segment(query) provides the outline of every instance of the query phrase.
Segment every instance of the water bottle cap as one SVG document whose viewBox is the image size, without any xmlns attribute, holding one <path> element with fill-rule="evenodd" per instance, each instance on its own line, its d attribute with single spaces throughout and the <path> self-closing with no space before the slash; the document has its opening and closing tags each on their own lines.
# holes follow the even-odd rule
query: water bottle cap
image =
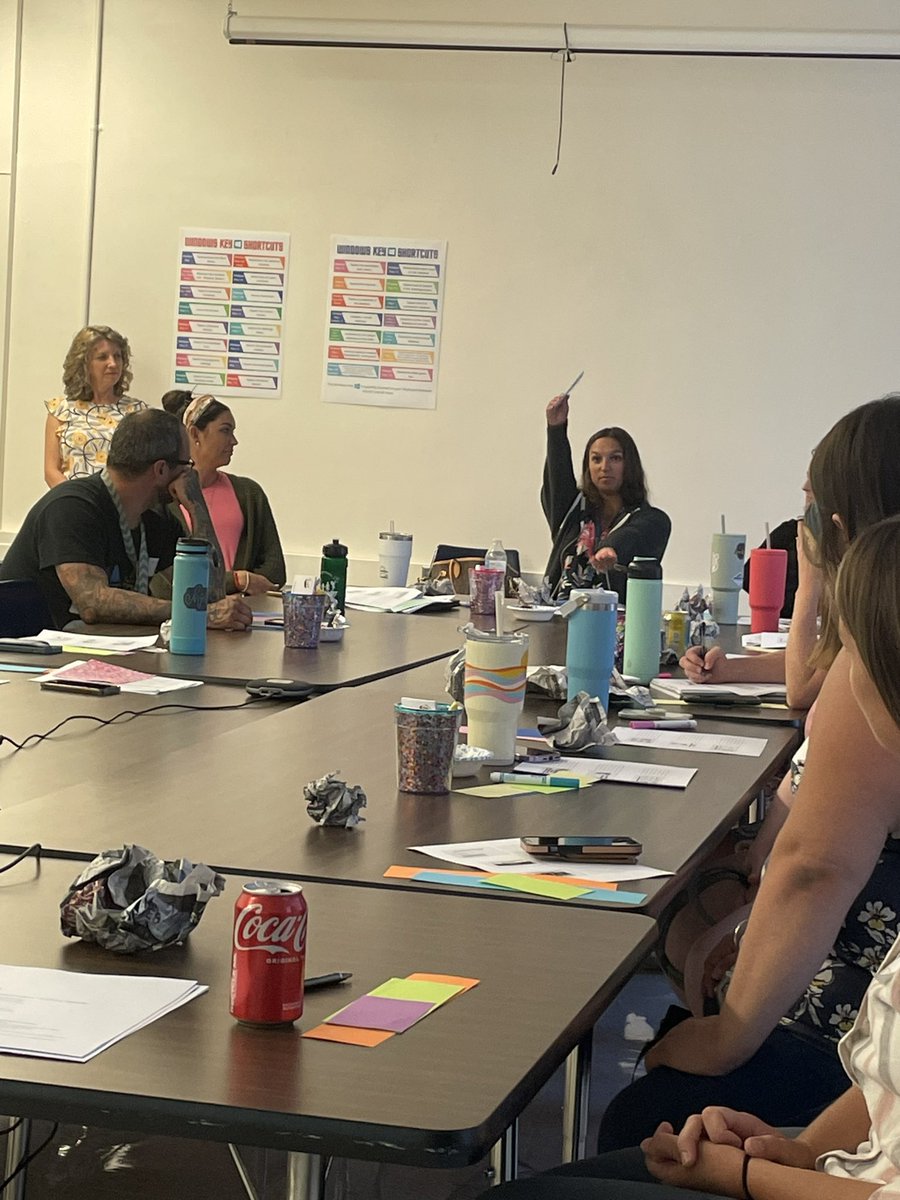
<svg viewBox="0 0 900 1200">
<path fill-rule="evenodd" d="M 575 599 L 586 596 L 582 606 L 594 611 L 601 610 L 616 610 L 618 606 L 618 596 L 615 592 L 600 588 L 594 589 L 573 589 L 570 595 L 570 599 Z"/>
<path fill-rule="evenodd" d="M 323 546 L 322 552 L 324 557 L 341 558 L 348 556 L 348 548 L 340 543 L 337 538 L 334 538 L 331 543 Z"/>
<path fill-rule="evenodd" d="M 662 579 L 662 567 L 656 558 L 638 556 L 634 558 L 628 566 L 627 573 L 629 579 L 644 579 L 653 580 Z"/>
<path fill-rule="evenodd" d="M 208 540 L 202 538 L 192 537 L 182 537 L 177 540 L 176 553 L 197 554 L 208 554 L 210 548 L 210 544 Z"/>
</svg>

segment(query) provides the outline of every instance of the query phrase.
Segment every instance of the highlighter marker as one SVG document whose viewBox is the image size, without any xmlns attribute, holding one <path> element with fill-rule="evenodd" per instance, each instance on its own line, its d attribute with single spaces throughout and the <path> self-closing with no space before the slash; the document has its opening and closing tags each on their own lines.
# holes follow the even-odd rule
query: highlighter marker
<svg viewBox="0 0 900 1200">
<path fill-rule="evenodd" d="M 629 727 L 633 729 L 646 729 L 687 731 L 696 730 L 698 726 L 696 720 L 679 719 L 675 720 L 633 720 L 629 722 Z"/>
<path fill-rule="evenodd" d="M 525 784 L 566 788 L 579 788 L 582 781 L 575 777 L 553 776 L 548 776 L 526 773 L 491 772 L 490 776 L 491 782 L 502 783 Z"/>
</svg>

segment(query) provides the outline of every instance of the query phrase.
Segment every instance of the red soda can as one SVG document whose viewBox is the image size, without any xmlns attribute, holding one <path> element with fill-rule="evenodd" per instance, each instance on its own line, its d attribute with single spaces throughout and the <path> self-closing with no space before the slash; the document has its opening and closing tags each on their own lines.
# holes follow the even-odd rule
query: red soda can
<svg viewBox="0 0 900 1200">
<path fill-rule="evenodd" d="M 239 1022 L 261 1025 L 291 1024 L 302 1016 L 308 907 L 301 885 L 292 882 L 270 881 L 255 881 L 244 886 L 235 903 L 233 935 L 230 1012 Z"/>
</svg>

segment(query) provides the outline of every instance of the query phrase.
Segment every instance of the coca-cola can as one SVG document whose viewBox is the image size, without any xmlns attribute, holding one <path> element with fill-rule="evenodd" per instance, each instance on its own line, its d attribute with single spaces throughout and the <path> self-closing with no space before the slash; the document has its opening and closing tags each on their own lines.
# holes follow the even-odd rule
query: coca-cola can
<svg viewBox="0 0 900 1200">
<path fill-rule="evenodd" d="M 292 882 L 255 881 L 244 886 L 235 903 L 232 947 L 231 1014 L 240 1022 L 258 1025 L 279 1025 L 292 1023 L 302 1016 L 308 907 L 301 885 Z"/>
</svg>

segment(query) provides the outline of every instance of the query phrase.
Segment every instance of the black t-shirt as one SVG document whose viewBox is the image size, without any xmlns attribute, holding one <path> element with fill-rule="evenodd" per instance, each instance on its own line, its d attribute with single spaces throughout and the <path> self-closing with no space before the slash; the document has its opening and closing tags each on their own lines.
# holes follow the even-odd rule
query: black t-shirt
<svg viewBox="0 0 900 1200">
<path fill-rule="evenodd" d="M 45 596 L 57 627 L 62 628 L 77 615 L 71 611 L 71 600 L 59 580 L 55 567 L 65 563 L 83 563 L 102 568 L 111 586 L 134 591 L 135 571 L 124 546 L 117 512 L 109 493 L 99 474 L 64 482 L 50 490 L 28 513 L 0 568 L 0 579 L 31 579 L 38 585 Z M 143 516 L 151 575 L 172 565 L 177 541 L 182 532 L 176 519 L 163 510 L 148 510 Z"/>
</svg>

